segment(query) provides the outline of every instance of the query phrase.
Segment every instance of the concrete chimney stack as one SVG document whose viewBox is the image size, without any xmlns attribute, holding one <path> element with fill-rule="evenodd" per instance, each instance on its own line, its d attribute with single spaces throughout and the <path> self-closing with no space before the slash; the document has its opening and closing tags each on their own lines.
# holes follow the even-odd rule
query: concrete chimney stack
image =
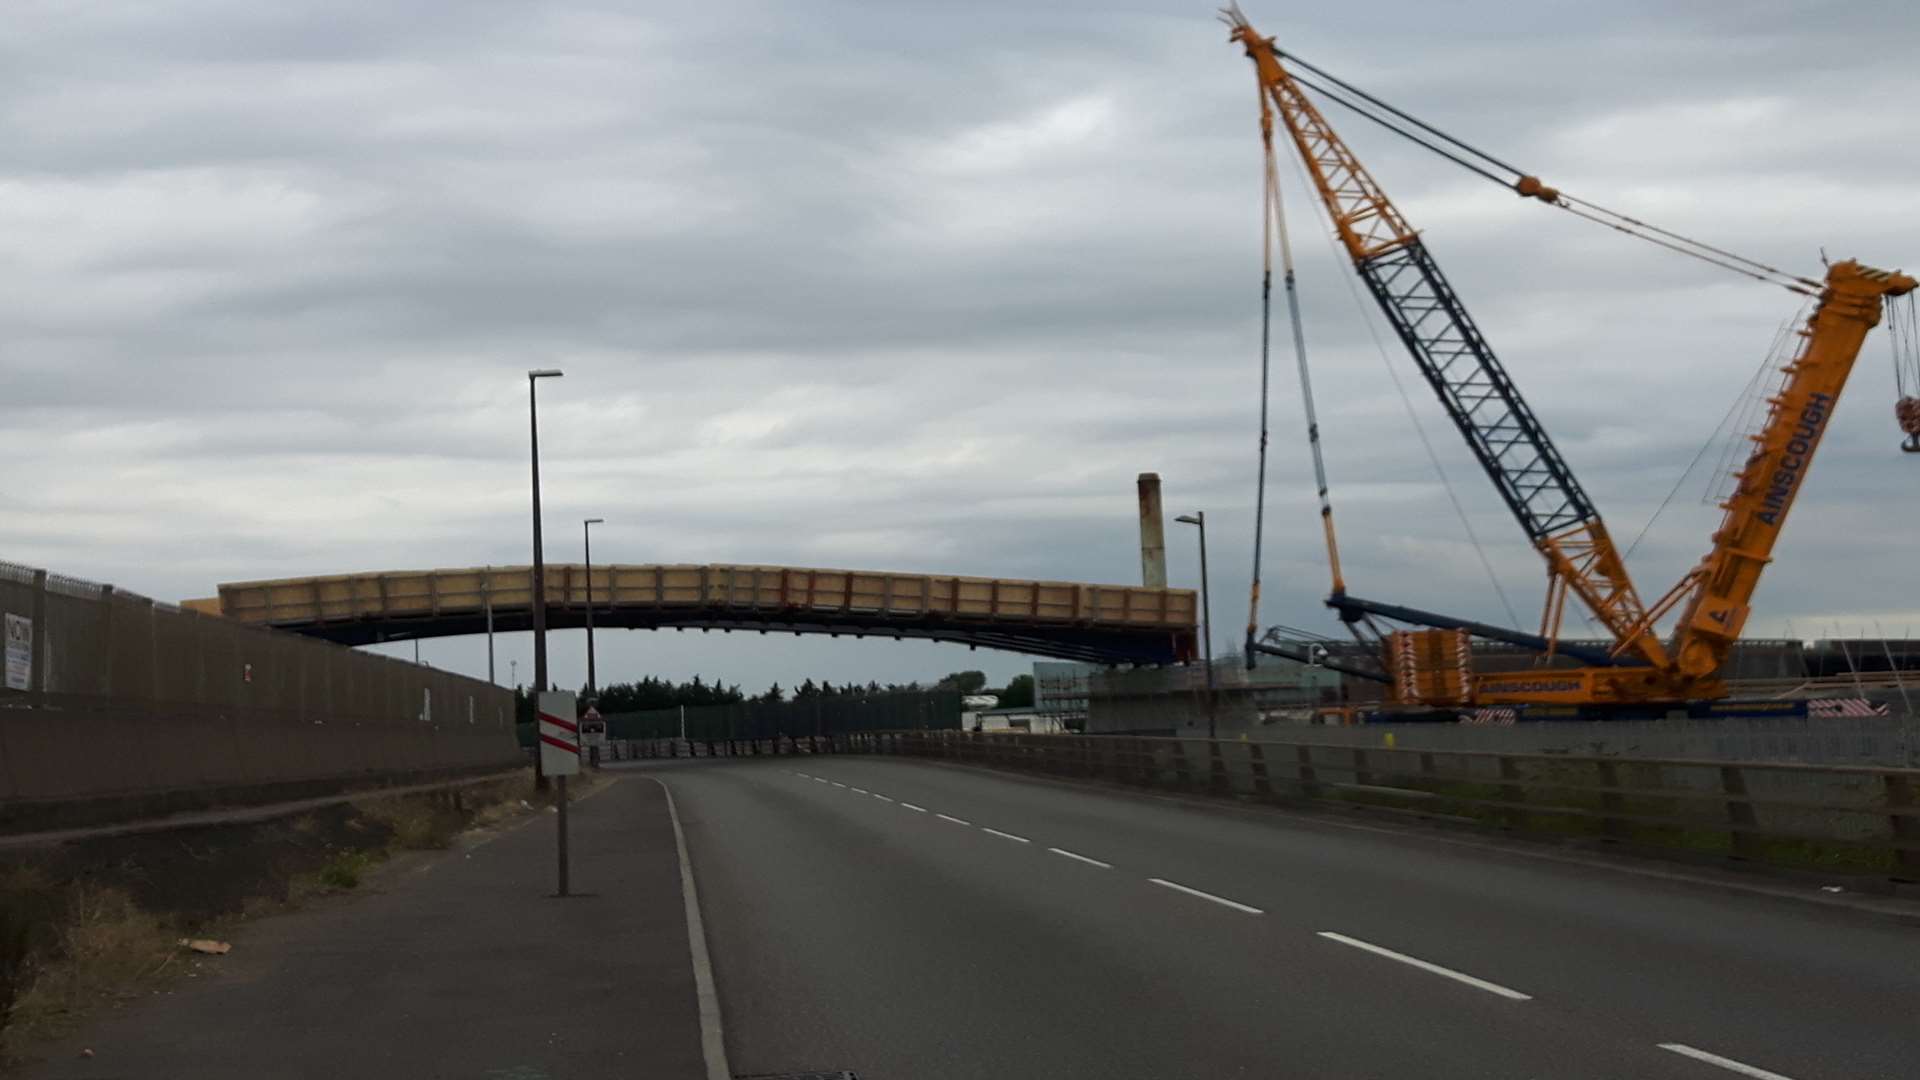
<svg viewBox="0 0 1920 1080">
<path fill-rule="evenodd" d="M 1167 584 L 1165 543 L 1160 479 L 1157 473 L 1141 473 L 1137 478 L 1141 557 L 1143 585 L 1150 588 L 1165 588 Z"/>
</svg>

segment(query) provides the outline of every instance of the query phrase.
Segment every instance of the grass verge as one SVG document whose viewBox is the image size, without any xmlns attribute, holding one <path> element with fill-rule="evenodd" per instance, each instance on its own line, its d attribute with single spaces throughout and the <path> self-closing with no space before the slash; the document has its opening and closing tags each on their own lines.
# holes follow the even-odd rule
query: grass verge
<svg viewBox="0 0 1920 1080">
<path fill-rule="evenodd" d="M 384 862 L 397 852 L 446 849 L 465 832 L 500 829 L 551 806 L 551 790 L 536 791 L 529 772 L 437 792 L 361 799 L 268 821 L 106 837 L 26 852 L 0 854 L 0 1073 L 29 1053 L 36 1043 L 72 1032 L 100 1007 L 152 994 L 197 962 L 219 962 L 187 953 L 181 938 L 225 938 L 246 921 L 298 908 L 320 897 L 352 892 L 368 885 Z M 610 781 L 603 773 L 586 773 L 574 779 L 569 796 L 576 800 Z"/>
</svg>

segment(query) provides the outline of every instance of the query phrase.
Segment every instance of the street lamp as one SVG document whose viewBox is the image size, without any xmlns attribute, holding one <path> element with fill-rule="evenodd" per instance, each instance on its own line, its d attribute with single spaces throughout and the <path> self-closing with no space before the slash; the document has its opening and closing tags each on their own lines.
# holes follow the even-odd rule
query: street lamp
<svg viewBox="0 0 1920 1080">
<path fill-rule="evenodd" d="M 564 373 L 556 369 L 535 369 L 528 371 L 531 443 L 532 509 L 532 586 L 532 617 L 534 637 L 534 668 L 535 700 L 549 686 L 548 677 L 546 639 L 546 608 L 539 471 L 537 404 L 537 381 L 543 378 L 560 377 Z M 546 780 L 536 753 L 536 787 L 545 788 Z"/>
<path fill-rule="evenodd" d="M 1203 653 L 1206 672 L 1208 727 L 1208 738 L 1213 739 L 1217 737 L 1217 727 L 1215 703 L 1215 676 L 1211 651 L 1210 606 L 1205 521 L 1204 511 L 1197 511 L 1191 515 L 1179 515 L 1175 521 L 1197 526 L 1200 551 Z"/>
<path fill-rule="evenodd" d="M 595 661 L 593 612 L 593 592 L 590 527 L 605 522 L 600 518 L 583 519 L 583 537 L 585 553 L 586 593 L 586 623 L 588 676 L 587 683 L 588 695 L 591 700 L 597 691 L 597 683 Z"/>
</svg>

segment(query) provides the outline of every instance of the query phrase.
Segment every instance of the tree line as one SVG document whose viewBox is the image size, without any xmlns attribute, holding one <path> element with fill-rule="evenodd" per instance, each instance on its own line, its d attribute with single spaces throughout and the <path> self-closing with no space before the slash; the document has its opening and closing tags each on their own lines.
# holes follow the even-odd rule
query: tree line
<svg viewBox="0 0 1920 1080">
<path fill-rule="evenodd" d="M 999 697 L 1001 707 L 1021 707 L 1033 705 L 1034 691 L 1032 675 L 1016 675 L 1003 690 L 988 689 L 985 673 L 971 670 L 950 673 L 928 686 L 917 681 L 883 684 L 874 679 L 863 685 L 852 681 L 837 685 L 826 679 L 817 682 L 809 678 L 790 692 L 776 682 L 760 694 L 749 696 L 736 684 L 727 684 L 717 679 L 710 682 L 697 675 L 684 683 L 649 675 L 637 681 L 607 684 L 590 695 L 585 685 L 577 691 L 583 709 L 590 701 L 604 714 L 676 708 L 796 700 L 935 690 L 954 690 L 965 695 L 993 694 Z M 521 723 L 533 723 L 536 711 L 532 687 L 516 687 L 516 715 Z"/>
</svg>

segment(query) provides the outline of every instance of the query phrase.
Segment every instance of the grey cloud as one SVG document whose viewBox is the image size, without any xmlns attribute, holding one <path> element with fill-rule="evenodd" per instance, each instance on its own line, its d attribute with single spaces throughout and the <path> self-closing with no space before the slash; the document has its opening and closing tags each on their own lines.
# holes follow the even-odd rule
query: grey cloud
<svg viewBox="0 0 1920 1080">
<path fill-rule="evenodd" d="M 0 553 L 170 597 L 206 594 L 218 580 L 403 566 L 525 561 L 524 369 L 563 365 L 569 377 L 541 388 L 551 558 L 571 558 L 569 520 L 606 515 L 604 557 L 644 561 L 746 560 L 1121 581 L 1133 579 L 1132 475 L 1162 471 L 1170 504 L 1210 511 L 1220 644 L 1235 638 L 1251 562 L 1259 167 L 1250 75 L 1204 4 L 736 5 L 249 5 L 207 2 L 40 9 L 0 46 L 0 231 L 0 414 L 11 456 L 0 470 Z M 1919 144 L 1895 109 L 1858 128 L 1861 101 L 1902 96 L 1920 29 L 1903 5 L 1696 7 L 1554 4 L 1393 5 L 1358 27 L 1345 11 L 1249 10 L 1290 47 L 1575 191 L 1802 270 L 1821 247 L 1895 265 L 1914 247 Z M 1414 219 L 1620 535 L 1636 534 L 1744 383 L 1792 301 L 1625 242 L 1458 176 L 1334 109 L 1330 114 Z M 1432 471 L 1290 166 L 1284 166 L 1338 511 L 1355 591 L 1506 620 Z M 1789 618 L 1913 611 L 1888 494 L 1911 485 L 1892 436 L 1883 340 L 1872 344 L 1761 601 L 1761 630 Z M 929 647 L 620 635 L 621 666 L 670 665 L 751 681 L 927 674 L 983 658 Z M 1285 327 L 1277 324 L 1266 617 L 1331 628 Z M 1525 624 L 1534 618 L 1540 567 L 1389 337 L 1384 338 L 1421 418 Z M 1691 565 L 1718 519 L 1694 476 L 1633 557 L 1650 593 Z M 467 643 L 435 643 L 445 656 L 474 669 Z"/>
</svg>

